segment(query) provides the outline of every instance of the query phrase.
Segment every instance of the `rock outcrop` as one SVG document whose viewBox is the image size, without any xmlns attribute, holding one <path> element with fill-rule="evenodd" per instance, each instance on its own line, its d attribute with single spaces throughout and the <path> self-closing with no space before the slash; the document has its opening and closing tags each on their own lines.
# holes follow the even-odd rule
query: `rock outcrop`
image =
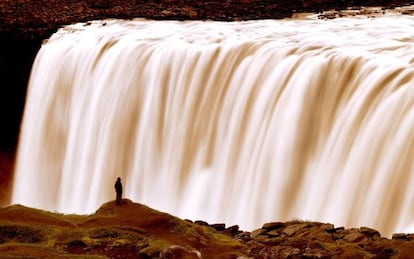
<svg viewBox="0 0 414 259">
<path fill-rule="evenodd" d="M 250 232 L 240 230 L 238 226 L 227 227 L 223 224 L 212 224 L 202 221 L 183 220 L 168 214 L 157 211 L 143 205 L 134 203 L 129 200 L 123 200 L 122 206 L 117 206 L 114 200 L 105 204 L 93 215 L 62 215 L 33 209 L 17 205 L 0 209 L 0 257 L 23 257 L 30 256 L 38 258 L 72 258 L 76 256 L 86 256 L 90 258 L 235 258 L 243 259 L 248 258 L 411 258 L 414 251 L 414 243 L 413 234 L 398 233 L 393 235 L 392 239 L 382 237 L 378 231 L 367 227 L 353 228 L 336 227 L 332 224 L 297 220 L 286 222 L 272 222 L 264 224 L 261 228 Z"/>
<path fill-rule="evenodd" d="M 264 224 L 262 228 L 247 232 L 238 231 L 233 233 L 227 230 L 235 227 L 225 228 L 217 232 L 230 236 L 239 242 L 247 246 L 246 254 L 246 258 L 410 258 L 414 248 L 413 234 L 408 234 L 402 233 L 393 235 L 392 239 L 385 238 L 376 230 L 371 228 L 365 227 L 346 229 L 343 227 L 336 227 L 332 224 L 328 223 L 312 222 L 297 220 L 287 222 L 272 222 Z M 218 224 L 208 225 L 213 228 Z"/>
</svg>

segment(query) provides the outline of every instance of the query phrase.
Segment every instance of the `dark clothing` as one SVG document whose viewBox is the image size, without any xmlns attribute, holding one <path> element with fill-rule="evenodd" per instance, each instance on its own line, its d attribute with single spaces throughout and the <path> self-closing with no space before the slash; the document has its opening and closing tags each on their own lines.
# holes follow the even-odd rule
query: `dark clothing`
<svg viewBox="0 0 414 259">
<path fill-rule="evenodd" d="M 118 178 L 114 186 L 114 187 L 116 191 L 116 203 L 117 205 L 121 205 L 122 193 L 122 184 L 120 178 Z"/>
</svg>

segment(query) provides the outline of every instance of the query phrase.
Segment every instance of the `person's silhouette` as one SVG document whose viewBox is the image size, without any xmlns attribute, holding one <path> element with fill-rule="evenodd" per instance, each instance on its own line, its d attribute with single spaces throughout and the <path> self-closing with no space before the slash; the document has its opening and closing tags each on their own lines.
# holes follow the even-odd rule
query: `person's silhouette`
<svg viewBox="0 0 414 259">
<path fill-rule="evenodd" d="M 121 205 L 122 193 L 122 186 L 121 179 L 122 178 L 118 177 L 116 182 L 115 183 L 114 187 L 116 191 L 116 203 L 117 205 Z"/>
</svg>

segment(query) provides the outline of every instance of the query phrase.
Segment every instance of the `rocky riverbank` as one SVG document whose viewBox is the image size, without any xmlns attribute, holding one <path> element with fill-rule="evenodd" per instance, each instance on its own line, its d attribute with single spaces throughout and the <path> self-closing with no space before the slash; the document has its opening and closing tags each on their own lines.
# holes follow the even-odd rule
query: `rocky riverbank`
<svg viewBox="0 0 414 259">
<path fill-rule="evenodd" d="M 124 199 L 123 204 L 118 207 L 113 200 L 105 204 L 93 215 L 63 215 L 29 208 L 18 205 L 0 209 L 0 254 L 2 258 L 21 258 L 29 255 L 35 258 L 71 258 L 85 256 L 89 258 L 282 258 L 411 258 L 414 251 L 414 234 L 395 234 L 392 239 L 383 238 L 378 231 L 366 227 L 347 229 L 327 223 L 310 222 L 298 220 L 287 222 L 273 222 L 264 224 L 261 228 L 250 232 L 240 230 L 238 226 L 227 227 L 223 224 L 211 224 L 201 221 L 184 220 L 173 216 Z"/>
</svg>

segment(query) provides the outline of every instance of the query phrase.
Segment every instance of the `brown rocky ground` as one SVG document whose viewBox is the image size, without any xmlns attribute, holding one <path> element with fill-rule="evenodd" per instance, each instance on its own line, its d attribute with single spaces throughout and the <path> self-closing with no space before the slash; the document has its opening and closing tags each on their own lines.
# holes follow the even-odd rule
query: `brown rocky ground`
<svg viewBox="0 0 414 259">
<path fill-rule="evenodd" d="M 224 258 L 235 258 L 242 255 L 247 246 L 230 237 L 222 234 L 210 227 L 204 226 L 177 218 L 168 214 L 153 210 L 143 205 L 137 204 L 125 199 L 121 206 L 116 206 L 114 201 L 104 204 L 95 214 L 87 216 L 54 214 L 17 205 L 0 209 L 0 258 L 14 257 L 21 258 L 29 255 L 35 258 L 72 258 L 77 255 L 87 256 L 89 258 L 196 258 L 199 253 L 205 258 L 213 258 L 218 255 Z"/>
<path fill-rule="evenodd" d="M 18 205 L 0 209 L 0 258 L 7 258 L 70 258 L 407 258 L 413 258 L 414 246 L 414 235 L 406 234 L 395 234 L 392 239 L 383 238 L 376 230 L 365 227 L 348 229 L 330 224 L 295 220 L 290 222 L 273 222 L 264 224 L 262 228 L 249 232 L 239 230 L 238 226 L 227 227 L 223 224 L 209 224 L 205 222 L 184 220 L 152 209 L 146 206 L 134 203 L 129 200 L 123 200 L 122 206 L 116 206 L 114 201 L 106 203 L 93 215 L 63 215 L 29 208 Z"/>
</svg>

